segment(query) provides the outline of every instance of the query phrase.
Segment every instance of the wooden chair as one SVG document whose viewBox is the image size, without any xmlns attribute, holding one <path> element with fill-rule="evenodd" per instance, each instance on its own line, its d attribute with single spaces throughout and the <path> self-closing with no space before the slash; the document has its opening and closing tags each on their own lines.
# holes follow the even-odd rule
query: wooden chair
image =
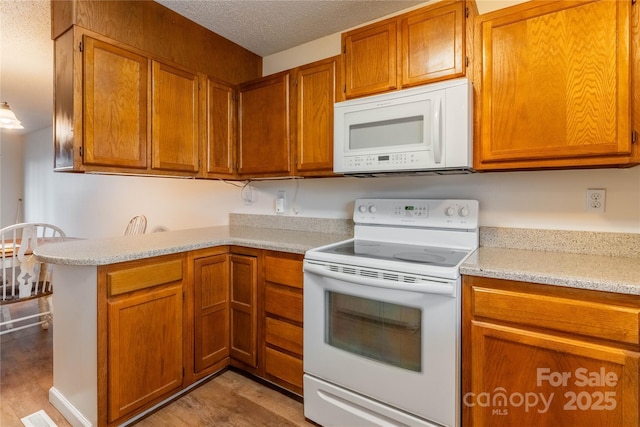
<svg viewBox="0 0 640 427">
<path fill-rule="evenodd" d="M 124 234 L 125 236 L 130 235 L 140 234 L 144 234 L 146 230 L 147 224 L 147 218 L 143 215 L 139 215 L 133 217 L 128 224 L 125 230 Z"/>
<path fill-rule="evenodd" d="M 52 319 L 52 309 L 51 296 L 53 291 L 52 280 L 52 266 L 46 263 L 39 262 L 33 254 L 34 249 L 44 244 L 59 242 L 66 239 L 65 233 L 58 227 L 50 224 L 40 223 L 21 223 L 0 229 L 0 306 L 1 310 L 0 335 L 38 325 L 42 325 L 43 330 L 47 328 Z M 12 318 L 9 306 L 14 303 L 25 301 L 38 298 L 38 313 Z"/>
</svg>

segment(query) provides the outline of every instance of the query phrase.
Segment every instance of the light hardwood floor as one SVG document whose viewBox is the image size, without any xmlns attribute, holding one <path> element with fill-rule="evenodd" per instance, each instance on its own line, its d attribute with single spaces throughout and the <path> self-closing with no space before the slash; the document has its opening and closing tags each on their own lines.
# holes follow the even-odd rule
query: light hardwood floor
<svg viewBox="0 0 640 427">
<path fill-rule="evenodd" d="M 140 427 L 216 426 L 252 427 L 257 426 L 314 426 L 304 419 L 302 403 L 233 371 L 226 371 L 182 397 L 136 423 Z M 43 409 L 59 427 L 71 426 L 48 401 L 48 391 L 52 384 L 52 344 L 53 328 L 43 331 L 38 326 L 0 336 L 0 427 L 23 427 L 20 418 Z M 14 304 L 13 310 L 29 310 L 31 302 Z"/>
</svg>

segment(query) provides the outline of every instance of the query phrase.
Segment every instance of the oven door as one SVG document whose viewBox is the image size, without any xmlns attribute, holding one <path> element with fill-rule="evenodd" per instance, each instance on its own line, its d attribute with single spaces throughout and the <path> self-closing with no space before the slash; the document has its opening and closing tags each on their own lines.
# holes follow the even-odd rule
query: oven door
<svg viewBox="0 0 640 427">
<path fill-rule="evenodd" d="M 354 425 L 353 418 L 358 413 L 372 415 L 371 409 L 348 396 L 351 394 L 381 408 L 375 411 L 383 419 L 396 420 L 390 424 L 377 423 L 363 415 L 362 425 L 434 425 L 455 426 L 459 421 L 460 311 L 459 280 L 434 280 L 432 287 L 421 283 L 419 292 L 411 290 L 411 283 L 394 283 L 395 272 L 388 272 L 389 281 L 341 272 L 346 268 L 329 263 L 305 260 L 304 269 L 304 360 L 305 382 L 305 416 L 323 425 Z M 393 414 L 398 410 L 435 423 L 407 422 Z M 341 390 L 344 394 L 337 395 L 335 390 Z M 405 280 L 407 275 L 397 274 Z M 321 387 L 324 382 L 332 386 Z"/>
</svg>

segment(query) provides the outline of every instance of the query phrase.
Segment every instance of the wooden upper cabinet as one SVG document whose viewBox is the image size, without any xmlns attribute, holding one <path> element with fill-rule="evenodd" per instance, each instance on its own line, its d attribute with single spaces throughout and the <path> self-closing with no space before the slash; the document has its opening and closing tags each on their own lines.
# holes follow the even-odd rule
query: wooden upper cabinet
<svg viewBox="0 0 640 427">
<path fill-rule="evenodd" d="M 292 110 L 292 115 L 295 115 L 295 136 L 296 158 L 294 174 L 304 176 L 333 175 L 333 160 L 334 104 L 336 100 L 337 77 L 341 64 L 340 56 L 303 66 L 294 70 L 295 92 L 295 106 Z"/>
<path fill-rule="evenodd" d="M 630 75 L 630 20 L 633 7 L 631 1 L 604 1 L 567 1 L 526 3 L 479 17 L 476 36 L 477 69 L 476 84 L 480 94 L 476 111 L 480 131 L 476 133 L 476 169 L 498 169 L 622 165 L 638 162 L 638 149 L 632 146 Z"/>
<path fill-rule="evenodd" d="M 456 77 L 464 76 L 466 72 L 466 11 L 465 2 L 461 0 L 446 0 L 432 5 L 341 34 L 345 65 L 345 96 L 349 99 Z"/>
<path fill-rule="evenodd" d="M 177 64 L 162 62 L 142 50 L 78 27 L 73 27 L 55 41 L 55 166 L 57 170 L 64 170 L 194 176 L 199 170 L 200 134 L 199 113 L 200 107 L 198 74 Z"/>
<path fill-rule="evenodd" d="M 84 52 L 83 61 L 84 95 L 84 164 L 134 168 L 147 168 L 147 110 L 148 62 L 146 57 L 84 35 L 83 42 Z"/>
<path fill-rule="evenodd" d="M 200 170 L 205 177 L 228 177 L 233 175 L 234 170 L 236 123 L 236 91 L 232 86 L 208 77 L 205 83 L 203 110 L 202 117 L 204 121 L 201 125 L 204 140 L 202 158 L 205 166 Z"/>
<path fill-rule="evenodd" d="M 637 147 L 640 142 L 640 8 L 637 3 L 633 8 L 632 6 L 631 28 L 631 91 L 633 98 L 632 105 L 633 115 L 632 124 L 634 132 L 635 141 L 635 152 L 640 151 Z M 636 159 L 640 156 L 638 153 Z"/>
<path fill-rule="evenodd" d="M 291 169 L 290 154 L 289 89 L 289 71 L 252 81 L 239 87 L 238 126 L 239 130 L 238 139 L 238 171 L 239 175 L 266 176 L 277 176 L 288 175 Z"/>
<path fill-rule="evenodd" d="M 153 61 L 152 89 L 152 168 L 170 171 L 197 172 L 199 168 L 198 137 L 199 133 L 198 122 L 199 103 L 198 96 L 198 77 L 196 73 L 157 61 Z"/>
<path fill-rule="evenodd" d="M 51 4 L 52 36 L 54 40 L 54 117 L 55 171 L 101 172 L 216 177 L 209 174 L 227 174 L 229 163 L 234 163 L 225 152 L 217 152 L 213 161 L 206 166 L 200 160 L 207 150 L 203 146 L 206 139 L 234 139 L 234 135 L 224 135 L 232 125 L 217 127 L 213 136 L 200 126 L 205 123 L 202 97 L 198 91 L 198 80 L 207 76 L 235 85 L 259 77 L 262 66 L 262 58 L 152 1 L 97 1 L 83 0 L 63 1 L 53 0 Z M 228 150 L 215 143 L 215 150 Z M 209 110 L 214 115 L 221 104 Z"/>
<path fill-rule="evenodd" d="M 420 10 L 409 13 L 401 20 L 402 87 L 407 87 L 447 78 L 465 76 L 465 36 L 465 3 L 459 1 L 431 10 Z"/>
<path fill-rule="evenodd" d="M 398 88 L 397 63 L 397 20 L 391 19 L 347 32 L 342 34 L 342 42 L 345 64 L 345 94 L 347 98 L 351 98 L 383 92 Z"/>
</svg>

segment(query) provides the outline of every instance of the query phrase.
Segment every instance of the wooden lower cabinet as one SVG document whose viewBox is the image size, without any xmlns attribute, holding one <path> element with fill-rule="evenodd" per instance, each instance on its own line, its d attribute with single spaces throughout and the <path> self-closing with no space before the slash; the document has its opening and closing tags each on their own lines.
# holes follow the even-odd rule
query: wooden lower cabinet
<svg viewBox="0 0 640 427">
<path fill-rule="evenodd" d="M 294 393 L 302 396 L 303 354 L 302 303 L 302 255 L 235 247 L 222 246 L 98 267 L 98 417 L 100 426 L 119 425 L 204 378 L 231 365 L 269 381 Z"/>
<path fill-rule="evenodd" d="M 264 314 L 261 318 L 264 331 L 264 338 L 261 342 L 261 351 L 264 356 L 264 377 L 268 380 L 277 384 L 297 394 L 302 395 L 303 357 L 303 282 L 302 255 L 286 254 L 275 252 L 266 252 L 264 256 L 264 280 L 262 288 L 264 295 Z"/>
<path fill-rule="evenodd" d="M 229 255 L 226 249 L 217 249 L 197 251 L 193 261 L 194 272 L 193 277 L 193 312 L 194 374 L 209 373 L 215 371 L 220 362 L 224 362 L 222 366 L 227 366 L 230 352 L 230 322 L 229 297 L 230 293 L 229 282 Z"/>
<path fill-rule="evenodd" d="M 463 277 L 463 426 L 512 426 L 516 425 L 555 426 L 639 426 L 640 354 L 640 297 L 477 277 Z"/>
<path fill-rule="evenodd" d="M 258 257 L 252 255 L 232 253 L 229 258 L 230 270 L 230 329 L 231 341 L 230 352 L 233 360 L 240 362 L 250 368 L 257 368 L 257 291 L 258 269 Z"/>
<path fill-rule="evenodd" d="M 165 257 L 121 263 L 99 268 L 98 277 L 100 293 L 106 302 L 99 311 L 98 358 L 98 377 L 99 415 L 101 425 L 116 425 L 180 390 L 183 386 L 183 283 L 185 268 L 185 258 L 181 254 Z"/>
</svg>

